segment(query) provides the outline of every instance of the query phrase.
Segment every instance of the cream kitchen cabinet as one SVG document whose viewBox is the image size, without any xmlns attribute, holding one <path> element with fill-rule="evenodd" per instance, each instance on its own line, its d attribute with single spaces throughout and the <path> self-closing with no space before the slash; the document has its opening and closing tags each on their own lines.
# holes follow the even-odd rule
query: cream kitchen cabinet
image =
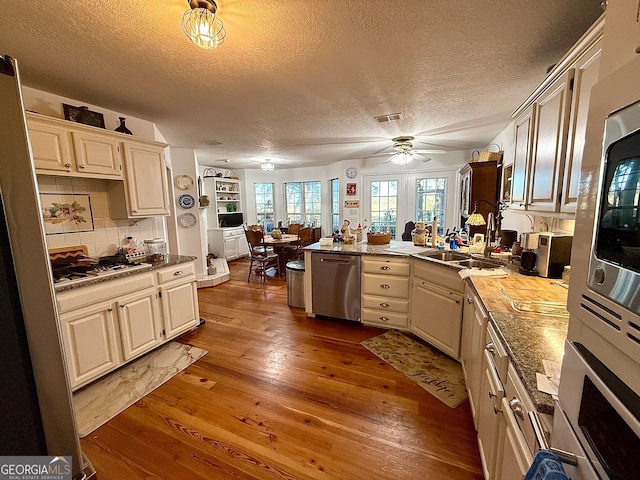
<svg viewBox="0 0 640 480">
<path fill-rule="evenodd" d="M 412 281 L 410 317 L 410 330 L 451 357 L 458 359 L 460 352 L 464 283 L 455 269 L 425 261 L 415 260 Z"/>
<path fill-rule="evenodd" d="M 192 262 L 162 269 L 158 272 L 159 294 L 161 300 L 164 323 L 164 335 L 166 339 L 172 338 L 196 326 L 199 321 L 199 313 L 197 295 L 197 287 L 194 264 Z"/>
<path fill-rule="evenodd" d="M 75 389 L 115 369 L 121 364 L 120 339 L 117 322 L 117 316 L 114 312 L 114 302 L 104 302 L 67 313 L 61 313 L 60 320 L 65 354 L 71 387 Z"/>
<path fill-rule="evenodd" d="M 597 82 L 599 75 L 602 40 L 598 40 L 580 56 L 575 65 L 573 92 L 569 125 L 566 160 L 564 166 L 563 185 L 560 203 L 560 212 L 575 213 L 579 188 L 582 160 L 585 141 L 586 126 L 591 87 Z"/>
<path fill-rule="evenodd" d="M 187 262 L 155 270 L 143 272 L 104 282 L 57 293 L 56 296 L 71 387 L 75 390 L 198 325 L 199 315 L 194 262 Z"/>
<path fill-rule="evenodd" d="M 465 376 L 465 381 L 473 418 L 477 430 L 478 426 L 478 418 L 479 404 L 481 399 L 480 392 L 483 372 L 484 350 L 485 345 L 484 341 L 488 320 L 488 316 L 481 301 L 472 286 L 467 285 L 465 291 L 461 353 L 461 362 Z"/>
<path fill-rule="evenodd" d="M 362 313 L 361 317 L 363 324 L 408 330 L 409 326 L 409 311 L 410 277 L 411 265 L 409 259 L 371 256 L 364 256 L 361 263 L 362 273 Z"/>
<path fill-rule="evenodd" d="M 575 212 L 589 96 L 591 87 L 597 80 L 604 18 L 600 18 L 585 34 L 552 70 L 549 75 L 522 105 L 514 113 L 515 122 L 514 139 L 515 146 L 510 200 L 512 210 L 557 213 L 561 212 L 570 213 Z"/>
<path fill-rule="evenodd" d="M 154 142 L 137 141 L 133 142 L 122 142 L 124 155 L 125 175 L 124 182 L 110 182 L 108 187 L 111 218 L 131 218 L 169 215 L 169 201 L 167 185 L 166 169 L 164 163 L 164 149 L 167 145 Z"/>
<path fill-rule="evenodd" d="M 230 228 L 220 228 L 208 229 L 208 236 L 209 252 L 216 253 L 223 258 L 230 260 L 247 257 L 249 254 L 249 249 L 248 244 L 243 227 L 232 227 Z"/>
<path fill-rule="evenodd" d="M 119 139 L 110 132 L 102 132 L 94 127 L 88 127 L 53 118 L 27 113 L 28 132 L 32 149 L 36 173 L 41 174 L 71 176 L 78 176 L 109 179 L 122 179 L 122 164 Z"/>
<path fill-rule="evenodd" d="M 116 301 L 117 306 L 123 357 L 123 361 L 128 361 L 153 348 L 162 342 L 162 320 L 159 313 L 156 298 L 158 293 L 154 287 Z"/>
<path fill-rule="evenodd" d="M 480 387 L 480 397 L 477 414 L 478 443 L 485 479 L 496 479 L 498 474 L 497 470 L 498 454 L 503 436 L 503 422 L 501 414 L 502 402 L 505 392 L 504 385 L 507 375 L 508 356 L 491 325 L 487 325 L 486 343 L 483 353 L 483 372 Z"/>
</svg>

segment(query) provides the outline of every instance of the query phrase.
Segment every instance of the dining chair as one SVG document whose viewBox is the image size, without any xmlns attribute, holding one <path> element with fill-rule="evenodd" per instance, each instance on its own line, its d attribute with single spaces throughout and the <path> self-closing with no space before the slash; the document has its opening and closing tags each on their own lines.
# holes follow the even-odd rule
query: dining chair
<svg viewBox="0 0 640 480">
<path fill-rule="evenodd" d="M 288 230 L 287 230 L 289 234 L 297 235 L 299 231 L 304 225 L 305 224 L 297 223 L 292 223 L 288 225 Z"/>
<path fill-rule="evenodd" d="M 261 276 L 263 283 L 266 278 L 266 271 L 270 268 L 274 268 L 278 273 L 278 255 L 272 251 L 270 251 L 265 247 L 264 240 L 264 232 L 261 230 L 252 230 L 245 228 L 245 233 L 249 247 L 250 253 L 250 267 L 247 281 L 250 280 L 252 271 Z"/>
</svg>

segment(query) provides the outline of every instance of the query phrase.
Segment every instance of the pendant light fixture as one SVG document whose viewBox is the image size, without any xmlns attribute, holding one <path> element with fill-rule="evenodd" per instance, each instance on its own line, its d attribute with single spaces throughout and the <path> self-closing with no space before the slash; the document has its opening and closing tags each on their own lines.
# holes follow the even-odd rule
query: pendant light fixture
<svg viewBox="0 0 640 480">
<path fill-rule="evenodd" d="M 187 36 L 194 44 L 203 49 L 211 50 L 222 44 L 226 35 L 226 31 L 222 21 L 216 17 L 217 5 L 214 0 L 188 0 L 190 9 L 185 12 L 182 19 L 183 30 Z"/>
<path fill-rule="evenodd" d="M 263 171 L 270 172 L 275 170 L 275 164 L 268 159 L 266 161 L 260 164 L 260 169 Z"/>
</svg>

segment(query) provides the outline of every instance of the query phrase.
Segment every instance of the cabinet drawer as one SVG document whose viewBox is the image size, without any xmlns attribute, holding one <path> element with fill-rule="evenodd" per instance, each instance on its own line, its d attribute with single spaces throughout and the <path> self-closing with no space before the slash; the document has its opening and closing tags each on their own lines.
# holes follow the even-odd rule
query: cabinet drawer
<svg viewBox="0 0 640 480">
<path fill-rule="evenodd" d="M 464 282 L 458 273 L 458 269 L 444 265 L 440 265 L 427 260 L 415 260 L 413 276 L 439 286 L 445 289 L 457 291 L 462 293 L 464 290 Z"/>
<path fill-rule="evenodd" d="M 229 228 L 231 229 L 224 229 L 223 232 L 223 236 L 226 237 L 235 237 L 239 235 L 241 233 L 237 230 L 239 229 Z"/>
<path fill-rule="evenodd" d="M 119 279 L 114 279 L 92 285 L 70 290 L 66 292 L 56 293 L 56 299 L 59 311 L 61 314 L 81 307 L 91 305 L 106 300 L 116 298 L 121 295 L 128 294 L 133 291 L 137 291 L 154 286 L 153 275 L 151 272 L 146 272 Z"/>
<path fill-rule="evenodd" d="M 409 303 L 408 299 L 402 299 L 385 297 L 381 296 L 363 295 L 362 298 L 362 307 L 364 308 L 377 309 L 383 311 L 402 313 L 408 314 L 409 310 Z"/>
<path fill-rule="evenodd" d="M 366 324 L 372 324 L 389 327 L 393 327 L 408 328 L 408 315 L 394 312 L 388 312 L 367 308 L 362 308 L 362 322 Z"/>
<path fill-rule="evenodd" d="M 408 298 L 409 294 L 409 278 L 398 277 L 390 275 L 363 274 L 362 293 L 367 294 L 389 296 L 387 297 Z"/>
<path fill-rule="evenodd" d="M 362 263 L 362 271 L 365 273 L 373 273 L 387 275 L 396 275 L 409 276 L 410 272 L 410 265 L 406 260 L 394 259 L 386 259 L 379 257 L 373 259 L 363 258 Z"/>
<path fill-rule="evenodd" d="M 169 282 L 175 280 L 184 278 L 195 274 L 195 267 L 193 262 L 185 263 L 165 268 L 157 272 L 157 277 L 160 284 Z"/>
</svg>

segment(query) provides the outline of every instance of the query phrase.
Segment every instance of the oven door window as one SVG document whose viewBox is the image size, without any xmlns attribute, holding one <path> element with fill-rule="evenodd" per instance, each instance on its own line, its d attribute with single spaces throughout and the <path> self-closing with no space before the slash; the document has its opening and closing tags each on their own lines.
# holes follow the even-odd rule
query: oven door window
<svg viewBox="0 0 640 480">
<path fill-rule="evenodd" d="M 605 180 L 601 200 L 599 222 L 596 241 L 596 255 L 599 259 L 607 261 L 640 273 L 640 130 L 613 143 L 610 147 L 608 152 L 605 170 Z"/>
<path fill-rule="evenodd" d="M 608 478 L 618 480 L 638 478 L 638 462 L 640 458 L 640 440 L 636 434 L 610 404 L 589 378 L 585 375 L 578 423 L 591 448 L 595 452 L 602 467 L 606 471 Z"/>
</svg>

